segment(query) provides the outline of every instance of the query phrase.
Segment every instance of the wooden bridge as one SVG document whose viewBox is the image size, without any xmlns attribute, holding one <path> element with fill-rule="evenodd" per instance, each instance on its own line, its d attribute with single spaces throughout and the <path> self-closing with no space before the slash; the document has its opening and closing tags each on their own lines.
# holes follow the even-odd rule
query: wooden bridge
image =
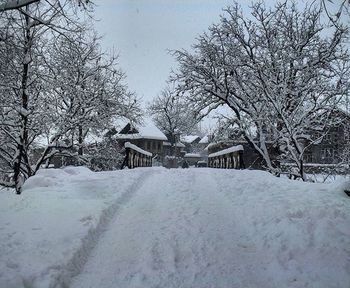
<svg viewBox="0 0 350 288">
<path fill-rule="evenodd" d="M 240 169 L 244 168 L 243 155 L 243 145 L 238 145 L 212 153 L 208 155 L 208 167 L 212 168 L 235 169 Z M 152 167 L 152 153 L 148 152 L 133 144 L 126 142 L 125 145 L 126 155 L 123 163 L 121 169 L 127 167 L 130 169 L 138 167 Z"/>
<path fill-rule="evenodd" d="M 243 148 L 242 144 L 237 146 L 233 146 L 229 148 L 221 150 L 217 152 L 209 154 L 208 157 L 208 167 L 215 168 L 236 169 L 240 169 L 245 168 L 242 155 L 243 155 Z"/>
<path fill-rule="evenodd" d="M 124 146 L 126 151 L 126 155 L 123 163 L 121 169 L 127 167 L 130 169 L 138 167 L 151 167 L 152 165 L 152 153 L 149 152 L 142 149 L 135 145 L 130 143 L 131 142 L 126 142 Z"/>
</svg>

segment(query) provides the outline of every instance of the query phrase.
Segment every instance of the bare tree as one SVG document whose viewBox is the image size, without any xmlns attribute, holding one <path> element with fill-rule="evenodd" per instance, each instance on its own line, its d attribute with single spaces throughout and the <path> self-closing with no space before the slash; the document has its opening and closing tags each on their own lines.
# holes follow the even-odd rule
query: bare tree
<svg viewBox="0 0 350 288">
<path fill-rule="evenodd" d="M 297 165 L 300 177 L 304 179 L 303 164 L 304 144 L 317 140 L 314 136 L 316 131 L 323 131 L 330 112 L 348 92 L 349 56 L 343 44 L 347 41 L 348 29 L 340 24 L 336 26 L 321 24 L 322 11 L 316 6 L 306 7 L 304 11 L 298 11 L 295 4 L 285 1 L 268 10 L 262 3 L 255 3 L 251 9 L 251 20 L 243 14 L 238 4 L 227 8 L 219 23 L 210 27 L 208 32 L 199 37 L 192 53 L 183 50 L 173 52 L 180 66 L 178 71 L 171 78 L 179 84 L 179 90 L 187 99 L 193 108 L 204 115 L 224 104 L 233 110 L 233 117 L 229 120 L 238 126 L 245 138 L 263 158 L 268 169 L 277 174 L 280 170 L 278 164 L 271 157 L 268 147 L 272 145 L 279 155 L 280 160 L 291 160 Z M 326 30 L 328 36 L 323 35 Z"/>
<path fill-rule="evenodd" d="M 109 128 L 115 118 L 124 117 L 130 119 L 134 119 L 140 115 L 139 105 L 134 93 L 129 92 L 125 83 L 125 74 L 117 67 L 117 57 L 108 55 L 102 52 L 99 46 L 99 38 L 94 31 L 73 35 L 68 39 L 63 37 L 56 43 L 54 48 L 51 52 L 52 56 L 50 65 L 51 69 L 52 92 L 47 98 L 47 105 L 51 106 L 50 110 L 55 111 L 58 119 L 62 114 L 67 116 L 60 122 L 65 126 L 70 126 L 73 133 L 73 139 L 77 139 L 78 155 L 83 156 L 84 139 L 89 133 L 102 131 Z M 55 121 L 55 127 L 59 121 Z"/>
<path fill-rule="evenodd" d="M 1 63 L 0 72 L 0 93 L 2 102 L 0 121 L 1 138 L 5 140 L 3 148 L 0 152 L 1 161 L 6 163 L 4 167 L 12 167 L 12 179 L 7 179 L 0 184 L 16 187 L 17 194 L 21 194 L 21 187 L 24 180 L 34 174 L 40 165 L 40 163 L 52 155 L 53 147 L 58 147 L 59 134 L 51 140 L 39 162 L 32 166 L 30 159 L 30 146 L 42 131 L 48 114 L 42 101 L 45 93 L 46 81 L 45 69 L 48 55 L 44 52 L 48 44 L 54 40 L 57 35 L 64 35 L 68 31 L 79 31 L 79 25 L 73 13 L 68 13 L 72 6 L 68 1 L 42 1 L 30 4 L 22 8 L 12 9 L 1 13 L 0 25 L 1 29 L 0 54 Z"/>
<path fill-rule="evenodd" d="M 154 99 L 150 104 L 148 108 L 150 114 L 155 122 L 156 126 L 161 129 L 164 133 L 168 135 L 169 140 L 171 147 L 170 155 L 173 155 L 176 142 L 176 137 L 180 134 L 184 134 L 191 133 L 197 127 L 198 121 L 195 117 L 195 115 L 189 108 L 186 102 L 172 89 L 169 86 L 162 91 L 159 96 Z"/>
<path fill-rule="evenodd" d="M 43 1 L 49 2 L 46 0 L 1 0 L 0 3 L 0 12 L 8 11 L 13 10 L 17 10 L 34 3 L 36 3 L 40 1 L 45 2 Z M 90 0 L 76 0 L 71 2 L 76 2 L 77 5 L 86 8 L 86 4 L 87 6 L 90 2 L 91 5 L 92 1 Z"/>
</svg>

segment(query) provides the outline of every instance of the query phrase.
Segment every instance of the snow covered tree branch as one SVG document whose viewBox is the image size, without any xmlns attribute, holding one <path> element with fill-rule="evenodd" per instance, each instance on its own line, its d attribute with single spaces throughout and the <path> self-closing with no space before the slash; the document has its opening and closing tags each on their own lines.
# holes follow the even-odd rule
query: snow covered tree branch
<svg viewBox="0 0 350 288">
<path fill-rule="evenodd" d="M 155 122 L 156 126 L 164 132 L 168 136 L 171 146 L 171 156 L 173 156 L 174 150 L 175 145 L 178 140 L 175 138 L 181 134 L 187 134 L 192 132 L 196 127 L 198 121 L 195 117 L 194 113 L 188 107 L 187 103 L 169 86 L 162 91 L 159 96 L 154 99 L 150 104 L 148 108 L 150 114 Z"/>
<path fill-rule="evenodd" d="M 232 123 L 237 125 L 250 145 L 260 154 L 268 169 L 275 173 L 279 173 L 279 161 L 292 161 L 297 164 L 299 174 L 304 180 L 303 165 L 304 144 L 315 141 L 316 132 L 324 131 L 325 124 L 329 121 L 329 113 L 337 107 L 343 97 L 348 95 L 349 82 L 349 55 L 343 44 L 348 40 L 348 28 L 340 24 L 336 26 L 321 24 L 322 10 L 317 6 L 306 7 L 304 11 L 299 11 L 294 3 L 286 1 L 268 10 L 262 3 L 255 3 L 251 9 L 251 18 L 247 18 L 237 4 L 227 8 L 219 23 L 210 27 L 208 32 L 200 36 L 194 46 L 195 52 L 175 51 L 174 55 L 179 63 L 179 70 L 173 74 L 172 79 L 178 83 L 178 92 L 183 94 L 193 109 L 205 115 L 220 104 L 229 107 L 233 113 Z M 278 154 L 277 162 L 271 158 L 271 150 Z"/>
<path fill-rule="evenodd" d="M 21 8 L 1 12 L 0 29 L 0 137 L 1 144 L 0 159 L 2 184 L 14 187 L 19 195 L 23 182 L 29 177 L 35 174 L 40 167 L 54 156 L 76 144 L 74 136 L 80 131 L 81 144 L 87 132 L 91 129 L 104 128 L 113 117 L 132 116 L 140 110 L 133 94 L 128 91 L 124 82 L 124 74 L 117 68 L 116 57 L 104 55 L 98 48 L 98 36 L 93 39 L 84 36 L 82 32 L 90 29 L 81 23 L 72 1 L 46 0 L 36 2 Z M 66 48 L 67 55 L 63 55 L 59 48 Z M 41 154 L 34 157 L 33 152 Z M 48 140 L 43 144 L 45 136 Z M 72 60 L 69 56 L 76 57 Z"/>
<path fill-rule="evenodd" d="M 40 1 L 45 1 L 43 0 L 3 0 L 1 1 L 0 2 L 0 12 L 12 10 L 17 10 L 26 6 Z M 93 1 L 89 0 L 76 0 L 76 4 L 79 6 L 83 6 L 85 9 L 87 5 Z"/>
<path fill-rule="evenodd" d="M 8 1 L 4 1 L 0 2 L 0 12 L 2 11 L 13 10 L 18 9 L 33 3 L 41 1 L 39 0 L 6 0 Z"/>
</svg>

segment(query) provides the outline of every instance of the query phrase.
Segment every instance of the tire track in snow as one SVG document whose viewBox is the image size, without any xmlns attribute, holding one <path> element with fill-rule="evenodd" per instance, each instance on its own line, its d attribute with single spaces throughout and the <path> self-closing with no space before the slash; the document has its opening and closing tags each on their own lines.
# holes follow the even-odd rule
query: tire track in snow
<svg viewBox="0 0 350 288">
<path fill-rule="evenodd" d="M 93 250 L 97 245 L 101 237 L 107 230 L 109 225 L 116 215 L 121 207 L 131 200 L 135 194 L 142 186 L 145 181 L 156 172 L 151 170 L 143 173 L 134 180 L 133 184 L 126 189 L 126 191 L 101 213 L 98 223 L 95 227 L 90 228 L 86 236 L 82 239 L 80 247 L 73 255 L 69 262 L 65 266 L 60 274 L 55 277 L 55 280 L 51 283 L 50 288 L 69 288 L 71 283 L 72 279 L 80 274 L 84 266 L 88 260 Z"/>
<path fill-rule="evenodd" d="M 101 240 L 89 259 L 81 274 L 73 280 L 72 287 L 105 287 L 180 287 L 177 283 L 182 282 L 180 278 L 183 272 L 186 279 L 194 277 L 187 267 L 193 267 L 195 262 L 192 250 L 195 245 L 192 230 L 186 219 L 194 213 L 191 208 L 190 199 L 194 197 L 192 188 L 195 176 L 192 170 L 174 170 L 165 170 L 145 183 L 142 188 L 142 193 L 137 193 L 133 200 L 127 203 L 111 226 L 109 231 L 104 234 Z M 187 238 L 192 239 L 188 243 Z"/>
<path fill-rule="evenodd" d="M 216 172 L 207 169 L 163 170 L 161 174 L 148 180 L 143 186 L 142 193 L 138 193 L 122 210 L 109 231 L 105 233 L 80 275 L 72 281 L 72 287 L 80 288 L 143 287 L 167 287 L 171 288 L 190 287 L 213 287 L 210 283 L 219 283 L 215 287 L 240 287 L 231 285 L 237 282 L 232 273 L 236 268 L 232 263 L 235 253 L 235 248 L 232 242 L 235 224 L 227 219 L 232 213 L 232 208 L 228 200 L 216 191 L 220 189 L 215 180 Z"/>
</svg>

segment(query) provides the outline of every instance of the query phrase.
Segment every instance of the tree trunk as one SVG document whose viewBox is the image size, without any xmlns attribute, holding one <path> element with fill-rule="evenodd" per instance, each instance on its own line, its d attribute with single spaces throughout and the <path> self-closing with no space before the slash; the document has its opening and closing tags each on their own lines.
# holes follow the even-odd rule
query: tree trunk
<svg viewBox="0 0 350 288">
<path fill-rule="evenodd" d="M 303 159 L 300 160 L 300 165 L 299 170 L 300 176 L 303 181 L 306 181 L 306 176 L 305 178 L 304 172 Z"/>
<path fill-rule="evenodd" d="M 21 105 L 22 111 L 20 111 L 20 120 L 21 124 L 20 133 L 19 139 L 17 143 L 17 152 L 14 161 L 14 174 L 13 178 L 15 183 L 16 194 L 21 194 L 21 190 L 23 182 L 28 175 L 24 175 L 23 172 L 21 174 L 21 166 L 26 153 L 25 146 L 28 141 L 28 132 L 27 128 L 28 120 L 28 103 L 29 97 L 27 93 L 28 76 L 30 63 L 31 62 L 30 58 L 31 40 L 29 24 L 30 19 L 28 15 L 29 9 L 28 5 L 26 7 L 27 14 L 25 16 L 26 29 L 25 30 L 25 38 L 23 66 L 22 76 L 21 83 Z"/>
<path fill-rule="evenodd" d="M 176 145 L 175 139 L 175 135 L 171 134 L 170 137 L 170 145 L 171 143 L 170 150 L 170 156 L 174 156 L 175 152 L 175 143 Z"/>
<path fill-rule="evenodd" d="M 78 131 L 78 155 L 81 156 L 83 155 L 83 130 L 82 126 L 79 126 Z"/>
</svg>

